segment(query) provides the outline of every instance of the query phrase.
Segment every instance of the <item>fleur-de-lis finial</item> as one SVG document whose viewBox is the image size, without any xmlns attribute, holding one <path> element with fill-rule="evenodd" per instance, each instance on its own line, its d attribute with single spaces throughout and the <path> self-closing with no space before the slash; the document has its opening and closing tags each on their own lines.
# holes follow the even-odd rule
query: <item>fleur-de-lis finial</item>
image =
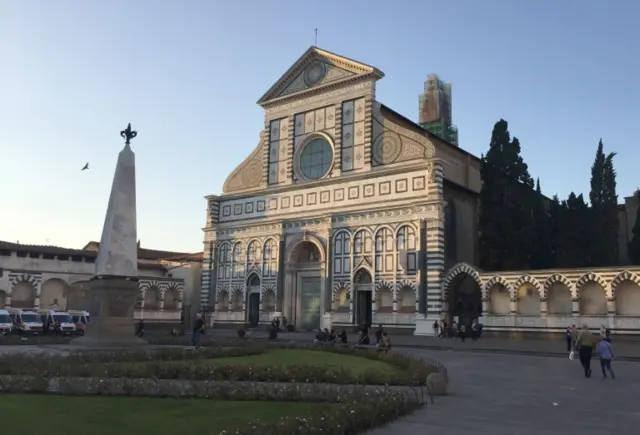
<svg viewBox="0 0 640 435">
<path fill-rule="evenodd" d="M 131 128 L 131 124 L 129 123 L 126 129 L 120 132 L 121 137 L 125 138 L 125 143 L 126 145 L 130 145 L 130 140 L 136 137 L 137 136 L 137 132 L 132 130 Z"/>
</svg>

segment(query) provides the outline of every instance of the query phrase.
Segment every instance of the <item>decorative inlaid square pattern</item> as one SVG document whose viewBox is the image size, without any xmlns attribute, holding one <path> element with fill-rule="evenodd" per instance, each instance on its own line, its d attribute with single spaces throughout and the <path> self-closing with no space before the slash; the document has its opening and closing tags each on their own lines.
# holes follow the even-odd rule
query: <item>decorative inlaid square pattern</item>
<svg viewBox="0 0 640 435">
<path fill-rule="evenodd" d="M 389 195 L 391 192 L 391 183 L 390 181 L 386 181 L 384 182 L 380 182 L 378 188 L 380 196 L 381 195 Z"/>
<path fill-rule="evenodd" d="M 263 200 L 258 200 L 256 204 L 256 211 L 259 212 L 263 212 L 265 209 L 265 201 Z"/>
<path fill-rule="evenodd" d="M 317 193 L 313 192 L 307 194 L 307 198 L 306 201 L 307 205 L 315 205 L 317 201 Z"/>
<path fill-rule="evenodd" d="M 246 214 L 253 213 L 254 209 L 254 205 L 253 202 L 246 202 L 244 206 L 245 212 Z"/>
<path fill-rule="evenodd" d="M 303 204 L 303 195 L 299 194 L 294 196 L 294 207 L 301 207 Z"/>
<path fill-rule="evenodd" d="M 413 177 L 412 182 L 412 188 L 414 191 L 419 190 L 424 190 L 426 187 L 426 180 L 425 176 L 416 176 L 418 177 Z"/>
<path fill-rule="evenodd" d="M 270 200 L 269 198 L 268 206 L 269 210 L 276 210 L 278 205 L 278 203 L 277 198 L 271 198 Z"/>
<path fill-rule="evenodd" d="M 406 178 L 402 179 L 399 179 L 395 181 L 395 189 L 396 193 L 403 193 L 407 192 L 408 188 L 408 183 Z"/>
<path fill-rule="evenodd" d="M 290 197 L 286 196 L 281 198 L 281 208 L 289 208 L 290 206 Z"/>
<path fill-rule="evenodd" d="M 321 192 L 320 193 L 320 202 L 323 203 L 329 203 L 330 201 L 330 191 L 323 191 Z"/>
<path fill-rule="evenodd" d="M 344 199 L 344 188 L 337 188 L 339 189 L 334 189 L 334 201 L 343 201 Z"/>
<path fill-rule="evenodd" d="M 234 207 L 234 215 L 238 215 L 242 214 L 242 204 L 235 204 Z"/>
<path fill-rule="evenodd" d="M 226 217 L 231 216 L 231 207 L 230 205 L 226 205 L 224 206 L 222 211 L 223 217 Z"/>
<path fill-rule="evenodd" d="M 366 199 L 366 197 L 371 197 L 375 195 L 375 184 L 365 184 L 363 188 L 363 195 Z"/>
<path fill-rule="evenodd" d="M 348 198 L 349 200 L 358 199 L 359 197 L 359 186 L 350 186 L 348 192 Z"/>
</svg>

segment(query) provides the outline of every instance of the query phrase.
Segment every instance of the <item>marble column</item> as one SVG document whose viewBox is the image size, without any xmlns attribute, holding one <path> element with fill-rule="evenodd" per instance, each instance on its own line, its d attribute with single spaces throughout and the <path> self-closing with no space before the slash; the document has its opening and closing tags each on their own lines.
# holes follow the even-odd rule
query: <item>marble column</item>
<svg viewBox="0 0 640 435">
<path fill-rule="evenodd" d="M 78 345 L 96 347 L 142 345 L 145 341 L 135 336 L 135 325 L 133 316 L 139 293 L 136 199 L 135 156 L 130 146 L 130 140 L 137 136 L 137 132 L 132 131 L 130 123 L 126 130 L 121 131 L 121 135 L 125 140 L 125 145 L 118 157 L 102 233 L 100 245 L 95 267 L 95 272 L 90 284 L 92 321 L 86 330 L 84 336 L 72 341 Z"/>
<path fill-rule="evenodd" d="M 427 311 L 427 234 L 426 223 L 425 219 L 420 221 L 419 238 L 419 251 L 418 255 L 419 275 L 419 282 L 417 303 L 418 312 L 426 317 Z"/>
<path fill-rule="evenodd" d="M 284 298 L 285 293 L 286 285 L 291 285 L 285 281 L 285 238 L 282 234 L 279 241 L 278 256 L 278 267 L 276 287 L 276 311 L 282 313 L 284 310 Z"/>
</svg>

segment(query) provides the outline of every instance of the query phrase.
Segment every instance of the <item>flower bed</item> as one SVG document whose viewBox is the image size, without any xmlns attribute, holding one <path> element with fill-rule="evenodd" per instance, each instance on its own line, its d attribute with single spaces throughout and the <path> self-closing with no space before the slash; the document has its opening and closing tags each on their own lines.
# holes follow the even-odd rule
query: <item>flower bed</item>
<svg viewBox="0 0 640 435">
<path fill-rule="evenodd" d="M 241 434 L 264 435 L 326 434 L 347 435 L 356 434 L 387 423 L 424 405 L 420 395 L 411 390 L 397 390 L 368 387 L 347 387 L 334 385 L 245 383 L 178 380 L 85 378 L 46 378 L 34 376 L 14 376 L 0 375 L 0 391 L 7 393 L 44 393 L 64 395 L 90 395 L 113 396 L 201 398 L 216 400 L 336 403 L 340 405 L 323 412 L 316 413 L 305 419 L 284 417 L 275 423 L 255 421 L 249 422 L 246 427 L 221 434 Z"/>
<path fill-rule="evenodd" d="M 401 369 L 385 371 L 370 369 L 356 374 L 346 368 L 319 364 L 273 365 L 229 362 L 222 364 L 211 359 L 258 355 L 268 351 L 267 347 L 256 345 L 245 345 L 232 347 L 208 347 L 195 351 L 173 348 L 151 352 L 131 351 L 118 352 L 80 353 L 69 356 L 7 355 L 0 358 L 0 375 L 36 376 L 47 377 L 113 378 L 146 379 L 144 378 L 225 381 L 320 383 L 382 385 L 423 385 L 429 373 L 438 371 L 446 373 L 443 367 L 425 363 L 421 359 L 395 353 L 381 354 L 373 350 L 336 347 L 313 348 L 313 351 L 321 351 L 371 359 L 389 364 Z"/>
</svg>

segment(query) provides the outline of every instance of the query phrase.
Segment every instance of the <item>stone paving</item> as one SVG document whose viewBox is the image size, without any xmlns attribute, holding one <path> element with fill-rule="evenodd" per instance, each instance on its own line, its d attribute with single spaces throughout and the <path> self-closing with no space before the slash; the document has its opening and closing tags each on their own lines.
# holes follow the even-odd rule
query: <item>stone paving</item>
<svg viewBox="0 0 640 435">
<path fill-rule="evenodd" d="M 512 340 L 500 338 L 484 337 L 475 342 L 468 339 L 464 342 L 453 338 L 439 339 L 429 336 L 416 336 L 408 335 L 390 335 L 392 343 L 395 348 L 422 348 L 435 350 L 440 349 L 460 351 L 470 351 L 500 353 L 515 353 L 520 354 L 553 355 L 565 358 L 568 354 L 566 344 L 562 338 L 555 340 L 538 340 L 534 339 Z M 616 356 L 622 359 L 636 359 L 640 362 L 640 342 L 622 342 L 613 337 L 613 345 Z M 292 333 L 279 333 L 279 341 L 293 341 L 307 343 L 312 342 L 316 334 L 307 332 L 296 332 Z M 237 338 L 237 331 L 229 329 L 213 329 L 208 331 L 207 337 L 220 338 Z M 267 332 L 262 329 L 256 329 L 254 333 L 257 339 L 267 339 Z M 356 339 L 356 334 L 349 334 L 349 342 L 353 344 Z M 369 335 L 373 340 L 373 332 Z"/>
<path fill-rule="evenodd" d="M 614 362 L 615 380 L 602 378 L 597 361 L 593 361 L 593 377 L 585 380 L 578 361 L 571 361 L 567 359 L 531 356 L 415 350 L 405 352 L 439 359 L 447 366 L 451 383 L 449 396 L 433 398 L 435 403 L 386 427 L 371 431 L 367 435 L 408 435 L 417 433 L 431 435 L 556 435 L 574 433 L 584 435 L 607 435 L 627 432 L 640 425 L 640 362 Z"/>
</svg>

